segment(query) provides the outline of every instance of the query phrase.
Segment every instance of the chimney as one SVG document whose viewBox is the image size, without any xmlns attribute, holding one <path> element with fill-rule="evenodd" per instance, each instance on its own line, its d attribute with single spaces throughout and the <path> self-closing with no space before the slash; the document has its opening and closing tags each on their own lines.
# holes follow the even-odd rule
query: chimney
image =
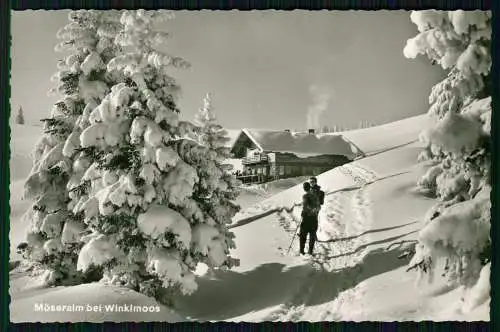
<svg viewBox="0 0 500 332">
<path fill-rule="evenodd" d="M 315 129 L 310 129 L 308 130 L 309 134 L 315 134 Z"/>
</svg>

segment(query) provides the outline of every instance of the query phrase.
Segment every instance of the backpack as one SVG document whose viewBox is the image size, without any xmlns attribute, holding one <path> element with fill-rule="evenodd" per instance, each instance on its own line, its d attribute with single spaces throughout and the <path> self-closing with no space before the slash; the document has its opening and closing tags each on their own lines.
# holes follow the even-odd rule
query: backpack
<svg viewBox="0 0 500 332">
<path fill-rule="evenodd" d="M 323 205 L 324 204 L 324 200 L 325 192 L 320 189 L 318 189 L 316 193 L 317 193 L 318 198 L 320 205 Z"/>
<path fill-rule="evenodd" d="M 303 197 L 303 202 L 302 217 L 308 216 L 312 216 L 316 215 L 319 209 L 318 208 L 317 201 L 318 203 L 316 196 L 310 192 L 306 193 Z"/>
</svg>

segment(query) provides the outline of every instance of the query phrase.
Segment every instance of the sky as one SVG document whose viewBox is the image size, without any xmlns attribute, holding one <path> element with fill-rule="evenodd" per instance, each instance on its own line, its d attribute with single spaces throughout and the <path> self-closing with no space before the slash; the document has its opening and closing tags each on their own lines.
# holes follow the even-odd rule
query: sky
<svg viewBox="0 0 500 332">
<path fill-rule="evenodd" d="M 355 128 L 362 121 L 381 124 L 424 113 L 428 110 L 428 96 L 432 87 L 444 76 L 439 66 L 432 66 L 427 58 L 407 59 L 402 55 L 406 40 L 417 34 L 416 26 L 412 24 L 407 11 L 208 11 L 177 11 L 176 18 L 167 24 L 172 37 L 166 47 L 171 54 L 182 57 L 191 63 L 191 68 L 181 70 L 173 69 L 172 74 L 183 88 L 179 104 L 183 120 L 192 120 L 207 93 L 211 93 L 214 108 L 220 123 L 227 128 L 254 128 L 303 130 L 313 126 L 334 125 Z M 22 105 L 27 123 L 37 124 L 40 119 L 48 116 L 56 97 L 49 97 L 46 92 L 55 85 L 49 78 L 57 71 L 56 65 L 62 54 L 54 52 L 57 31 L 67 23 L 68 11 L 26 11 L 12 12 L 11 89 L 12 114 Z"/>
</svg>

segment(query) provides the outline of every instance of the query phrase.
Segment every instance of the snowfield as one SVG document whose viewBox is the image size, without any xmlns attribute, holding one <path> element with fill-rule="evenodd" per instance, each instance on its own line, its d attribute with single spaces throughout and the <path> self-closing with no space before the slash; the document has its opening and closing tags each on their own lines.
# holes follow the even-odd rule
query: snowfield
<svg viewBox="0 0 500 332">
<path fill-rule="evenodd" d="M 401 146 L 417 140 L 423 128 L 428 128 L 431 122 L 427 114 L 423 114 L 405 119 L 381 125 L 368 128 L 352 130 L 336 133 L 342 135 L 345 139 L 353 144 L 359 150 L 366 155 L 370 155 Z"/>
<path fill-rule="evenodd" d="M 326 194 L 320 217 L 316 255 L 311 261 L 297 256 L 298 240 L 296 236 L 289 254 L 288 250 L 300 216 L 303 179 L 292 179 L 278 183 L 245 188 L 239 199 L 243 208 L 231 224 L 237 247 L 231 254 L 240 260 L 240 266 L 229 270 L 208 270 L 202 266 L 196 271 L 198 288 L 192 295 L 173 298 L 173 308 L 167 308 L 138 293 L 97 283 L 69 287 L 41 288 L 39 280 L 44 276 L 32 276 L 20 266 L 11 271 L 11 321 L 147 321 L 156 320 L 172 322 L 186 320 L 209 321 L 330 321 L 347 320 L 352 321 L 489 320 L 489 300 L 485 297 L 473 302 L 468 298 L 477 294 L 463 295 L 462 289 L 448 287 L 438 276 L 433 284 L 416 284 L 416 271 L 405 272 L 410 258 L 404 256 L 415 242 L 427 211 L 436 201 L 421 194 L 416 188 L 417 179 L 429 168 L 424 164 L 417 164 L 417 156 L 423 147 L 417 142 L 418 134 L 426 125 L 426 116 L 419 116 L 377 127 L 341 133 L 368 156 L 322 174 L 317 179 Z M 159 312 L 35 312 L 34 303 L 62 304 L 131 304 L 141 306 L 160 306 Z M 14 252 L 24 232 L 21 216 L 27 204 L 19 198 L 26 173 L 11 173 L 11 261 L 19 259 Z M 27 126 L 13 126 L 12 131 L 12 169 L 27 155 L 39 134 Z"/>
</svg>

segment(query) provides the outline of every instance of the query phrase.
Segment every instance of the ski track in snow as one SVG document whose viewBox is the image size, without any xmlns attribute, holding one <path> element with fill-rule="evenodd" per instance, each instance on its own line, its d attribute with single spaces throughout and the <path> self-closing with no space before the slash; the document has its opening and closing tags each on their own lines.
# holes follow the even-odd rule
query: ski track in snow
<svg viewBox="0 0 500 332">
<path fill-rule="evenodd" d="M 361 188 L 354 191 L 339 191 L 325 197 L 325 203 L 319 215 L 318 236 L 318 241 L 324 241 L 332 239 L 340 239 L 339 241 L 317 242 L 315 250 L 316 256 L 311 260 L 318 270 L 314 268 L 308 273 L 290 300 L 268 315 L 264 321 L 296 321 L 311 320 L 315 321 L 334 320 L 340 318 L 335 313 L 339 307 L 346 301 L 353 300 L 357 294 L 350 289 L 355 283 L 356 275 L 360 274 L 360 264 L 369 250 L 356 250 L 361 246 L 369 242 L 369 236 L 360 234 L 369 230 L 373 221 L 369 191 L 369 185 L 380 177 L 374 172 L 358 165 L 347 164 L 339 168 L 342 173 L 351 177 Z M 318 305 L 307 305 L 324 284 L 324 273 L 338 273 L 341 285 L 329 285 L 338 288 L 339 293 L 334 300 Z M 279 219 L 282 226 L 289 232 L 295 232 L 300 221 L 298 219 L 299 211 L 292 212 L 282 211 Z M 296 251 L 298 239 L 296 236 L 294 248 L 290 249 Z"/>
<path fill-rule="evenodd" d="M 365 185 L 374 181 L 375 181 L 381 177 L 374 171 L 367 168 L 363 166 L 358 163 L 356 164 L 351 163 L 338 167 L 339 171 L 345 175 L 352 177 L 355 182 L 359 185 Z"/>
<path fill-rule="evenodd" d="M 265 200 L 246 208 L 244 212 L 239 212 L 235 218 L 237 220 L 228 227 L 231 228 L 238 227 L 262 218 L 272 213 L 285 214 L 290 213 L 290 208 L 285 206 L 275 206 L 270 202 Z M 346 164 L 337 168 L 341 173 L 352 178 L 357 187 L 362 187 L 381 178 L 377 173 L 362 166 L 363 165 Z M 295 219 L 299 218 L 300 212 L 299 210 L 298 212 L 296 206 L 301 206 L 301 203 L 296 203 L 291 209 L 292 215 L 295 215 Z M 333 195 L 353 188 L 347 188 L 336 190 L 332 192 L 326 193 L 326 196 Z M 341 213 L 341 208 L 336 211 Z M 320 224 L 318 228 L 322 228 Z M 282 226 L 287 226 L 283 224 Z"/>
</svg>

